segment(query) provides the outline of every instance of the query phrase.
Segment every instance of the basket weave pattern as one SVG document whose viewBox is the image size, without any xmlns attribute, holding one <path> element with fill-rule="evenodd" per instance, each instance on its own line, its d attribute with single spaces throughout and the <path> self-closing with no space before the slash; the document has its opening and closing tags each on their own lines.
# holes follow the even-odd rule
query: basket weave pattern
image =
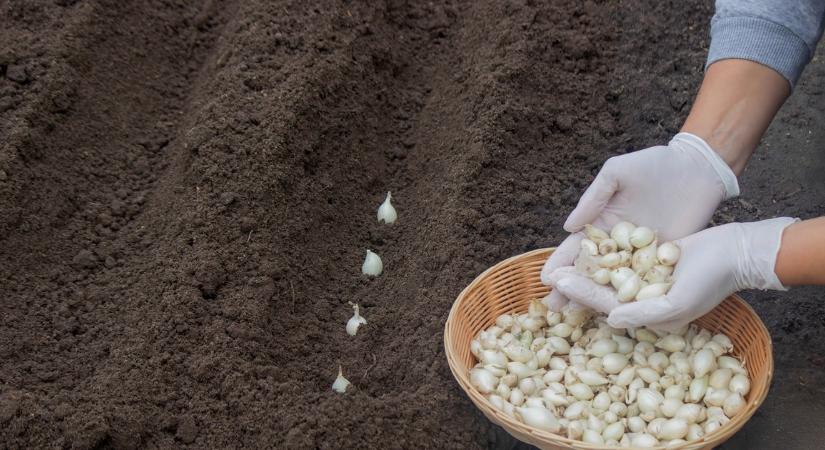
<svg viewBox="0 0 825 450">
<path fill-rule="evenodd" d="M 444 337 L 445 351 L 451 371 L 463 390 L 488 419 L 502 427 L 516 438 L 544 449 L 607 449 L 612 447 L 596 446 L 530 427 L 506 415 L 495 407 L 470 384 L 469 371 L 477 362 L 470 351 L 470 342 L 482 330 L 494 324 L 496 318 L 501 314 L 526 312 L 530 299 L 544 297 L 550 290 L 539 281 L 540 270 L 553 249 L 539 249 L 503 261 L 484 272 L 462 291 L 453 305 L 446 323 Z M 751 381 L 751 388 L 746 398 L 746 407 L 728 423 L 697 441 L 687 443 L 677 448 L 690 450 L 709 449 L 727 440 L 743 426 L 765 399 L 773 371 L 772 345 L 768 331 L 754 311 L 739 296 L 733 295 L 707 314 L 694 322 L 714 333 L 721 332 L 729 336 L 734 345 L 734 354 L 745 362 Z"/>
</svg>

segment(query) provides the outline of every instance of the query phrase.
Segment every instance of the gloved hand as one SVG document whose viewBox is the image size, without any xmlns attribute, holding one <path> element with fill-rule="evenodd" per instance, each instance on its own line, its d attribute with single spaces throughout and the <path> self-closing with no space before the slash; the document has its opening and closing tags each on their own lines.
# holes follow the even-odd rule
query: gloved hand
<svg viewBox="0 0 825 450">
<path fill-rule="evenodd" d="M 681 256 L 673 274 L 674 284 L 666 295 L 657 298 L 627 303 L 620 303 L 614 290 L 607 286 L 599 285 L 572 268 L 562 268 L 552 273 L 548 278 L 562 294 L 574 301 L 608 314 L 608 325 L 620 328 L 644 326 L 671 331 L 685 325 L 710 311 L 729 295 L 739 290 L 752 288 L 763 289 L 786 290 L 774 272 L 784 228 L 798 220 L 785 217 L 757 222 L 726 224 L 701 231 L 675 242 L 681 248 Z"/>
<path fill-rule="evenodd" d="M 563 229 L 573 233 L 562 242 L 545 264 L 541 273 L 542 283 L 552 285 L 549 274 L 562 267 L 571 266 L 578 253 L 583 234 L 579 232 L 585 224 L 592 224 L 608 231 L 618 222 L 624 220 L 649 227 L 656 231 L 661 242 L 684 237 L 705 227 L 721 201 L 739 195 L 739 189 L 736 177 L 727 164 L 700 137 L 687 133 L 679 133 L 665 146 L 657 146 L 608 159 L 567 219 Z M 558 290 L 553 290 L 544 302 L 550 309 L 557 311 L 568 302 Z"/>
</svg>

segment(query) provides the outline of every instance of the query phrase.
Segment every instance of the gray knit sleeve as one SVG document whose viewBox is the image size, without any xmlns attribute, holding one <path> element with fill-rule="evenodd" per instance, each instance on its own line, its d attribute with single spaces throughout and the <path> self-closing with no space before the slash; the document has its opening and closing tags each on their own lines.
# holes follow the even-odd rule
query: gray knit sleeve
<svg viewBox="0 0 825 450">
<path fill-rule="evenodd" d="M 711 42 L 706 67 L 719 60 L 735 58 L 751 60 L 773 68 L 787 79 L 792 88 L 811 58 L 823 31 L 823 17 L 825 13 L 825 0 L 716 0 L 716 12 L 711 22 Z"/>
</svg>

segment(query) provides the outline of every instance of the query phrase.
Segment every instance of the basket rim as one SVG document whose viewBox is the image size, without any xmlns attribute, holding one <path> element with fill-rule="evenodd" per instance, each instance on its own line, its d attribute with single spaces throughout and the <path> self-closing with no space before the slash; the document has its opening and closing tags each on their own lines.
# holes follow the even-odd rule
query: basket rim
<svg viewBox="0 0 825 450">
<path fill-rule="evenodd" d="M 537 429 L 517 421 L 493 407 L 486 398 L 465 382 L 457 371 L 461 364 L 457 361 L 451 346 L 451 324 L 455 319 L 459 306 L 466 293 L 489 273 L 515 261 L 543 254 L 551 255 L 556 247 L 536 249 L 509 257 L 488 268 L 474 278 L 459 294 L 454 301 L 444 325 L 444 349 L 450 370 L 455 380 L 477 408 L 491 421 L 512 435 L 514 430 L 532 436 L 543 442 L 554 445 L 565 445 L 571 448 L 580 448 L 590 450 L 610 450 L 612 447 L 594 445 Z M 748 402 L 745 409 L 740 415 L 745 420 L 737 421 L 732 420 L 713 432 L 697 440 L 688 442 L 676 448 L 693 447 L 704 444 L 711 446 L 719 445 L 741 429 L 763 403 L 770 388 L 774 372 L 773 343 L 767 327 L 753 308 L 735 292 L 723 301 L 731 300 L 743 307 L 755 318 L 757 327 L 768 337 L 766 350 L 767 354 L 765 370 L 765 389 L 755 398 Z M 665 446 L 659 446 L 655 449 L 665 449 Z M 522 440 L 518 435 L 513 437 Z"/>
</svg>

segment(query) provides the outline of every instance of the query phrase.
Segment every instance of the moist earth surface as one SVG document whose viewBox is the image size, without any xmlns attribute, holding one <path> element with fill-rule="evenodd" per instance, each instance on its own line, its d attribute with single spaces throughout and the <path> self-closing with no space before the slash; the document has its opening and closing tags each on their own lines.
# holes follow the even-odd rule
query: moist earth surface
<svg viewBox="0 0 825 450">
<path fill-rule="evenodd" d="M 564 219 L 606 158 L 665 142 L 679 129 L 702 75 L 712 6 L 708 1 L 349 1 L 3 0 L 0 9 L 0 447 L 9 448 L 414 448 L 502 448 L 525 447 L 481 416 L 453 380 L 442 349 L 443 326 L 454 298 L 480 271 L 509 256 L 562 241 Z M 825 422 L 825 318 L 821 287 L 744 294 L 772 331 L 776 364 L 773 386 L 763 407 L 723 448 L 817 448 Z M 825 213 L 823 66 L 817 57 L 769 133 L 741 181 L 744 195 L 723 205 L 714 223 L 788 215 L 810 217 Z M 377 223 L 374 211 L 390 190 L 400 219 L 392 226 Z M 368 248 L 384 258 L 384 275 L 365 278 L 359 268 Z M 353 338 L 344 333 L 353 301 L 368 321 Z M 329 389 L 340 364 L 354 388 L 344 396 Z"/>
</svg>

